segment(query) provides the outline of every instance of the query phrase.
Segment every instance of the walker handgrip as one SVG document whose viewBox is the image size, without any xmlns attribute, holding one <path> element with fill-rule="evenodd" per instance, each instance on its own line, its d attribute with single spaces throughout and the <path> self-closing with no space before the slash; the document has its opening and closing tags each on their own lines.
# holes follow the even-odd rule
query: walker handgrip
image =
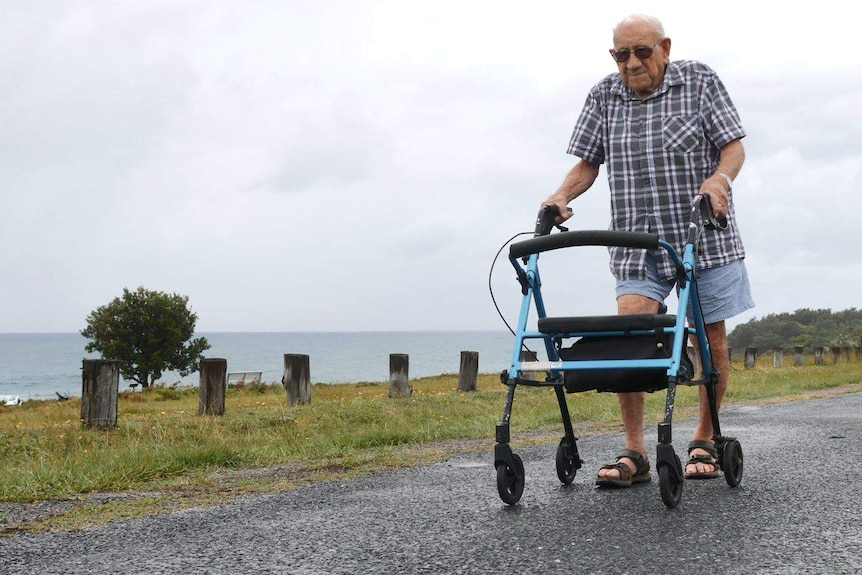
<svg viewBox="0 0 862 575">
<path fill-rule="evenodd" d="M 726 229 L 728 224 L 726 216 L 722 216 L 721 218 L 717 218 L 714 213 L 711 205 L 711 201 L 702 194 L 698 194 L 694 201 L 698 216 L 705 229 L 723 231 Z"/>
<path fill-rule="evenodd" d="M 582 231 L 572 231 L 549 235 L 540 236 L 510 245 L 510 258 L 514 259 L 557 249 L 581 246 L 615 246 L 642 249 L 659 249 L 659 235 L 642 232 L 633 232 L 602 230 L 584 230 Z"/>
<path fill-rule="evenodd" d="M 548 205 L 540 209 L 537 217 L 534 237 L 549 235 L 556 221 L 556 218 L 560 216 L 559 208 L 555 205 Z"/>
</svg>

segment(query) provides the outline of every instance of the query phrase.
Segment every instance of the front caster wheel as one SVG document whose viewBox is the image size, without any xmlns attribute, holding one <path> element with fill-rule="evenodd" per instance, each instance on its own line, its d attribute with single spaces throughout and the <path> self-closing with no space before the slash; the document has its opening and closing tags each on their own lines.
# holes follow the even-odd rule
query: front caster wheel
<svg viewBox="0 0 862 575">
<path fill-rule="evenodd" d="M 568 439 L 564 437 L 561 441 L 557 448 L 555 458 L 556 470 L 559 480 L 564 484 L 571 484 L 575 477 L 579 466 L 572 454 Z"/>
<path fill-rule="evenodd" d="M 659 480 L 661 497 L 667 508 L 675 508 L 681 501 L 683 490 L 683 482 L 671 468 L 669 464 L 659 465 Z"/>
<path fill-rule="evenodd" d="M 740 443 L 734 439 L 729 439 L 725 444 L 722 456 L 722 460 L 721 464 L 727 484 L 731 487 L 736 487 L 741 483 L 743 472 L 743 455 Z"/>
<path fill-rule="evenodd" d="M 497 487 L 499 495 L 503 502 L 509 505 L 513 505 L 519 501 L 522 495 L 525 483 L 523 462 L 517 454 L 511 454 L 515 469 L 510 468 L 508 464 L 502 462 L 497 465 Z"/>
</svg>

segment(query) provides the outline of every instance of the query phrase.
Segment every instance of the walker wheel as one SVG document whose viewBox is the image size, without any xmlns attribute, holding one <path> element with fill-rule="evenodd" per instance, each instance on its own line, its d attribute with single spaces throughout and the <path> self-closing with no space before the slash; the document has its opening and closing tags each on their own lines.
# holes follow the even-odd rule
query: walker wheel
<svg viewBox="0 0 862 575">
<path fill-rule="evenodd" d="M 736 487 L 741 483 L 743 472 L 743 455 L 740 443 L 735 439 L 728 439 L 725 444 L 723 450 L 721 466 L 723 470 L 727 484 L 731 487 Z"/>
<path fill-rule="evenodd" d="M 559 480 L 564 484 L 571 484 L 576 476 L 578 467 L 577 463 L 571 454 L 571 449 L 567 438 L 563 437 L 558 446 L 556 452 L 555 460 L 556 466 L 556 470 Z"/>
<path fill-rule="evenodd" d="M 661 497 L 667 508 L 675 508 L 681 502 L 684 483 L 682 478 L 677 476 L 676 471 L 672 469 L 670 464 L 659 464 L 659 480 Z"/>
<path fill-rule="evenodd" d="M 497 473 L 497 487 L 499 495 L 503 502 L 509 505 L 513 505 L 519 501 L 523 492 L 525 482 L 523 462 L 519 456 L 513 453 L 512 458 L 515 468 L 514 470 L 507 464 L 502 462 L 498 464 L 496 469 Z"/>
</svg>

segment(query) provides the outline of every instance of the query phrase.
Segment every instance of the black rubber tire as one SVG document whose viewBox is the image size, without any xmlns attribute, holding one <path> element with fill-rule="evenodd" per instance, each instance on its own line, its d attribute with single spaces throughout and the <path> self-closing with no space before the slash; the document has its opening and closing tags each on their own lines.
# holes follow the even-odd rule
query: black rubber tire
<svg viewBox="0 0 862 575">
<path fill-rule="evenodd" d="M 565 436 L 560 442 L 557 448 L 555 458 L 556 472 L 559 479 L 562 483 L 567 485 L 572 483 L 576 477 L 577 469 L 576 461 L 571 457 L 566 455 L 570 452 L 568 440 Z"/>
<path fill-rule="evenodd" d="M 743 468 L 743 454 L 740 442 L 734 439 L 730 439 L 725 444 L 722 457 L 722 466 L 727 484 L 731 487 L 736 487 L 742 482 Z"/>
<path fill-rule="evenodd" d="M 512 454 L 513 461 L 517 471 L 512 470 L 507 464 L 502 463 L 497 466 L 497 487 L 499 495 L 502 501 L 509 505 L 513 505 L 519 501 L 523 493 L 525 481 L 524 476 L 524 466 L 520 457 L 516 454 Z"/>
<path fill-rule="evenodd" d="M 674 471 L 673 473 L 669 464 L 659 465 L 658 473 L 661 497 L 667 508 L 674 508 L 678 506 L 681 501 L 682 497 L 684 482 L 676 480 Z"/>
</svg>

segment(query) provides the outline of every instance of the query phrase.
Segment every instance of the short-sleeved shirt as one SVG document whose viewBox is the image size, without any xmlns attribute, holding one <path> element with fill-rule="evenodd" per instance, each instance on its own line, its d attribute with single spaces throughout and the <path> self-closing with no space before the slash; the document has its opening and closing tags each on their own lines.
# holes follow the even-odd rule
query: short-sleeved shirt
<svg viewBox="0 0 862 575">
<path fill-rule="evenodd" d="M 704 64 L 693 61 L 676 61 L 668 64 L 662 84 L 653 94 L 643 100 L 624 84 L 618 72 L 608 76 L 591 89 L 571 138 L 568 153 L 595 164 L 606 164 L 611 197 L 611 229 L 656 233 L 681 253 L 684 247 L 691 213 L 691 202 L 705 180 L 714 174 L 718 166 L 721 148 L 745 135 L 739 116 L 723 84 L 715 72 Z M 728 209 L 728 228 L 722 232 L 705 230 L 698 267 L 709 268 L 723 265 L 745 256 L 731 197 Z M 611 247 L 611 270 L 618 279 L 644 279 L 645 273 L 645 250 Z M 672 264 L 663 249 L 656 254 L 662 279 L 671 279 L 676 275 Z"/>
</svg>

